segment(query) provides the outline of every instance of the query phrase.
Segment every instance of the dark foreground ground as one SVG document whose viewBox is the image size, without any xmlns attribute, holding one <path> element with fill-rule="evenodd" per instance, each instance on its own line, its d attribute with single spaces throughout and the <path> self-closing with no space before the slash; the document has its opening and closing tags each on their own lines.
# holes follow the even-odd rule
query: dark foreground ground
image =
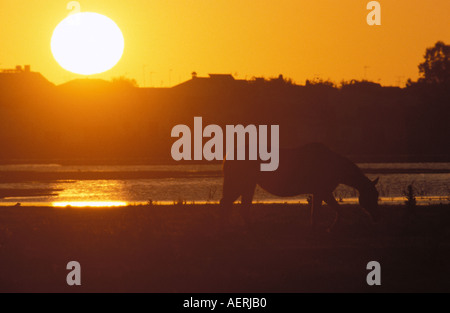
<svg viewBox="0 0 450 313">
<path fill-rule="evenodd" d="M 402 207 L 387 206 L 381 208 L 384 218 L 378 226 L 371 225 L 366 215 L 355 206 L 346 206 L 347 217 L 332 235 L 324 231 L 333 214 L 324 207 L 320 216 L 322 230 L 312 234 L 308 227 L 308 210 L 306 206 L 256 204 L 253 209 L 254 224 L 251 230 L 245 228 L 237 211 L 233 216 L 232 226 L 222 233 L 217 230 L 218 205 L 195 205 L 136 207 L 117 209 L 62 209 L 17 207 L 0 209 L 0 292 L 243 292 L 428 292 L 435 291 L 450 292 L 450 205 L 420 207 L 413 213 Z M 369 287 L 366 283 L 366 266 L 369 261 L 378 261 L 381 265 L 382 287 Z M 69 287 L 66 283 L 66 264 L 72 260 L 80 262 L 82 287 Z"/>
</svg>

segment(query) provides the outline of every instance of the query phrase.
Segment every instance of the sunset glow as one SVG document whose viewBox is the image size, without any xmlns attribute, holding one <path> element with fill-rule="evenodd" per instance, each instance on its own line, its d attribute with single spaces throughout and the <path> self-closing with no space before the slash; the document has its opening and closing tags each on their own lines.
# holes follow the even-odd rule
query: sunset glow
<svg viewBox="0 0 450 313">
<path fill-rule="evenodd" d="M 436 0 L 430 5 L 427 1 L 412 0 L 382 1 L 382 26 L 370 26 L 366 24 L 368 0 L 324 0 L 312 1 L 236 0 L 194 1 L 178 0 L 158 1 L 136 0 L 131 4 L 126 1 L 97 0 L 80 2 L 82 12 L 95 12 L 109 17 L 120 27 L 126 42 L 126 47 L 121 61 L 108 72 L 97 74 L 96 78 L 107 79 L 123 75 L 136 79 L 140 87 L 156 87 L 174 85 L 189 79 L 194 70 L 202 77 L 210 73 L 231 73 L 242 79 L 256 76 L 275 77 L 282 74 L 293 79 L 299 84 L 315 77 L 337 81 L 366 78 L 387 85 L 404 84 L 408 78 L 414 79 L 418 77 L 417 65 L 422 59 L 425 47 L 431 46 L 438 40 L 449 41 L 448 13 L 450 9 L 450 0 Z M 66 2 L 49 1 L 42 5 L 23 0 L 2 1 L 0 24 L 2 41 L 9 47 L 0 52 L 1 67 L 9 68 L 19 64 L 31 64 L 34 70 L 41 73 L 52 82 L 59 84 L 79 77 L 66 71 L 54 61 L 49 44 L 54 29 L 67 15 Z"/>
<path fill-rule="evenodd" d="M 450 293 L 450 23 L 450 0 L 313 0 L 75 0 L 55 1 L 1 0 L 0 19 L 0 174 L 0 293 L 142 293 L 149 296 L 144 306 L 147 311 L 267 311 L 280 312 L 305 309 L 303 293 Z"/>
<path fill-rule="evenodd" d="M 129 205 L 125 202 L 119 201 L 79 201 L 81 202 L 75 201 L 71 201 L 69 202 L 55 202 L 51 205 L 54 207 L 76 207 L 80 208 L 85 207 L 118 207 L 125 206 Z"/>
</svg>

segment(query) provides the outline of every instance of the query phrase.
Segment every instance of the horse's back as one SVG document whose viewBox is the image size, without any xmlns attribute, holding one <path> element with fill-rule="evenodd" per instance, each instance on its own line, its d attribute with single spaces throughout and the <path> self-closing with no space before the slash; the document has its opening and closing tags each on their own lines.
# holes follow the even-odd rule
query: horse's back
<svg viewBox="0 0 450 313">
<path fill-rule="evenodd" d="M 324 145 L 319 143 L 311 143 L 303 146 L 292 148 L 281 148 L 279 151 L 279 166 L 277 170 L 272 172 L 260 172 L 260 161 L 244 161 L 226 160 L 223 167 L 224 173 L 224 178 L 228 185 L 231 184 L 236 186 L 253 184 L 257 183 L 264 189 L 273 194 L 280 196 L 294 196 L 299 194 L 314 193 L 318 190 L 324 190 L 331 191 L 338 185 L 338 178 L 342 175 L 341 165 L 343 158 Z"/>
<path fill-rule="evenodd" d="M 261 172 L 258 177 L 258 184 L 268 191 L 281 196 L 291 196 L 308 193 L 315 193 L 321 191 L 330 192 L 336 187 L 339 182 L 339 178 L 342 174 L 341 165 L 344 159 L 324 145 L 319 143 L 312 143 L 303 146 L 287 149 L 280 149 L 280 159 L 279 168 L 274 172 Z"/>
</svg>

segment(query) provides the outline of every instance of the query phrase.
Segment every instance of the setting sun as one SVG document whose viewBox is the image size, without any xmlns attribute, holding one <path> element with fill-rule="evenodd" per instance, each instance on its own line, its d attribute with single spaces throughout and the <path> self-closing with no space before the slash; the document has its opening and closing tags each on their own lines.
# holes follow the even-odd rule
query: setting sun
<svg viewBox="0 0 450 313">
<path fill-rule="evenodd" d="M 115 66 L 122 56 L 124 48 L 124 39 L 121 31 L 117 25 L 112 20 L 105 16 L 97 13 L 86 12 L 71 15 L 64 19 L 55 29 L 51 41 L 51 48 L 54 57 L 61 67 L 76 74 L 89 75 L 105 72 Z"/>
</svg>

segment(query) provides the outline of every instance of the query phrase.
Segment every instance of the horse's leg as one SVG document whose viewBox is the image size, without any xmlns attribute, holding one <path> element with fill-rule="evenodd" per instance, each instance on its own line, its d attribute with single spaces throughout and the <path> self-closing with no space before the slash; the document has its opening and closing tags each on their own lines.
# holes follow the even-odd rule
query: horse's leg
<svg viewBox="0 0 450 313">
<path fill-rule="evenodd" d="M 228 196 L 223 197 L 220 201 L 220 224 L 223 225 L 228 223 L 231 215 L 233 203 L 239 198 L 239 193 L 235 193 L 235 194 Z"/>
<path fill-rule="evenodd" d="M 250 184 L 246 186 L 242 194 L 241 203 L 241 214 L 247 227 L 250 227 L 251 221 L 251 217 L 250 210 L 256 186 L 256 182 L 255 184 Z"/>
<path fill-rule="evenodd" d="M 239 185 L 232 181 L 231 181 L 229 177 L 225 177 L 223 185 L 223 192 L 222 197 L 220 201 L 220 225 L 223 226 L 223 224 L 228 223 L 231 214 L 232 208 L 233 203 L 238 199 L 241 194 L 240 190 Z"/>
<path fill-rule="evenodd" d="M 316 226 L 317 215 L 321 207 L 322 203 L 322 196 L 321 196 L 318 194 L 313 194 L 312 204 L 311 209 L 311 217 L 310 223 L 311 221 L 311 226 L 312 230 L 315 230 Z"/>
<path fill-rule="evenodd" d="M 337 224 L 341 217 L 342 213 L 342 209 L 341 207 L 336 200 L 332 193 L 328 194 L 324 197 L 324 200 L 327 204 L 328 205 L 335 210 L 336 214 L 334 221 L 332 223 L 328 229 L 328 232 L 331 232 L 334 226 Z"/>
</svg>

